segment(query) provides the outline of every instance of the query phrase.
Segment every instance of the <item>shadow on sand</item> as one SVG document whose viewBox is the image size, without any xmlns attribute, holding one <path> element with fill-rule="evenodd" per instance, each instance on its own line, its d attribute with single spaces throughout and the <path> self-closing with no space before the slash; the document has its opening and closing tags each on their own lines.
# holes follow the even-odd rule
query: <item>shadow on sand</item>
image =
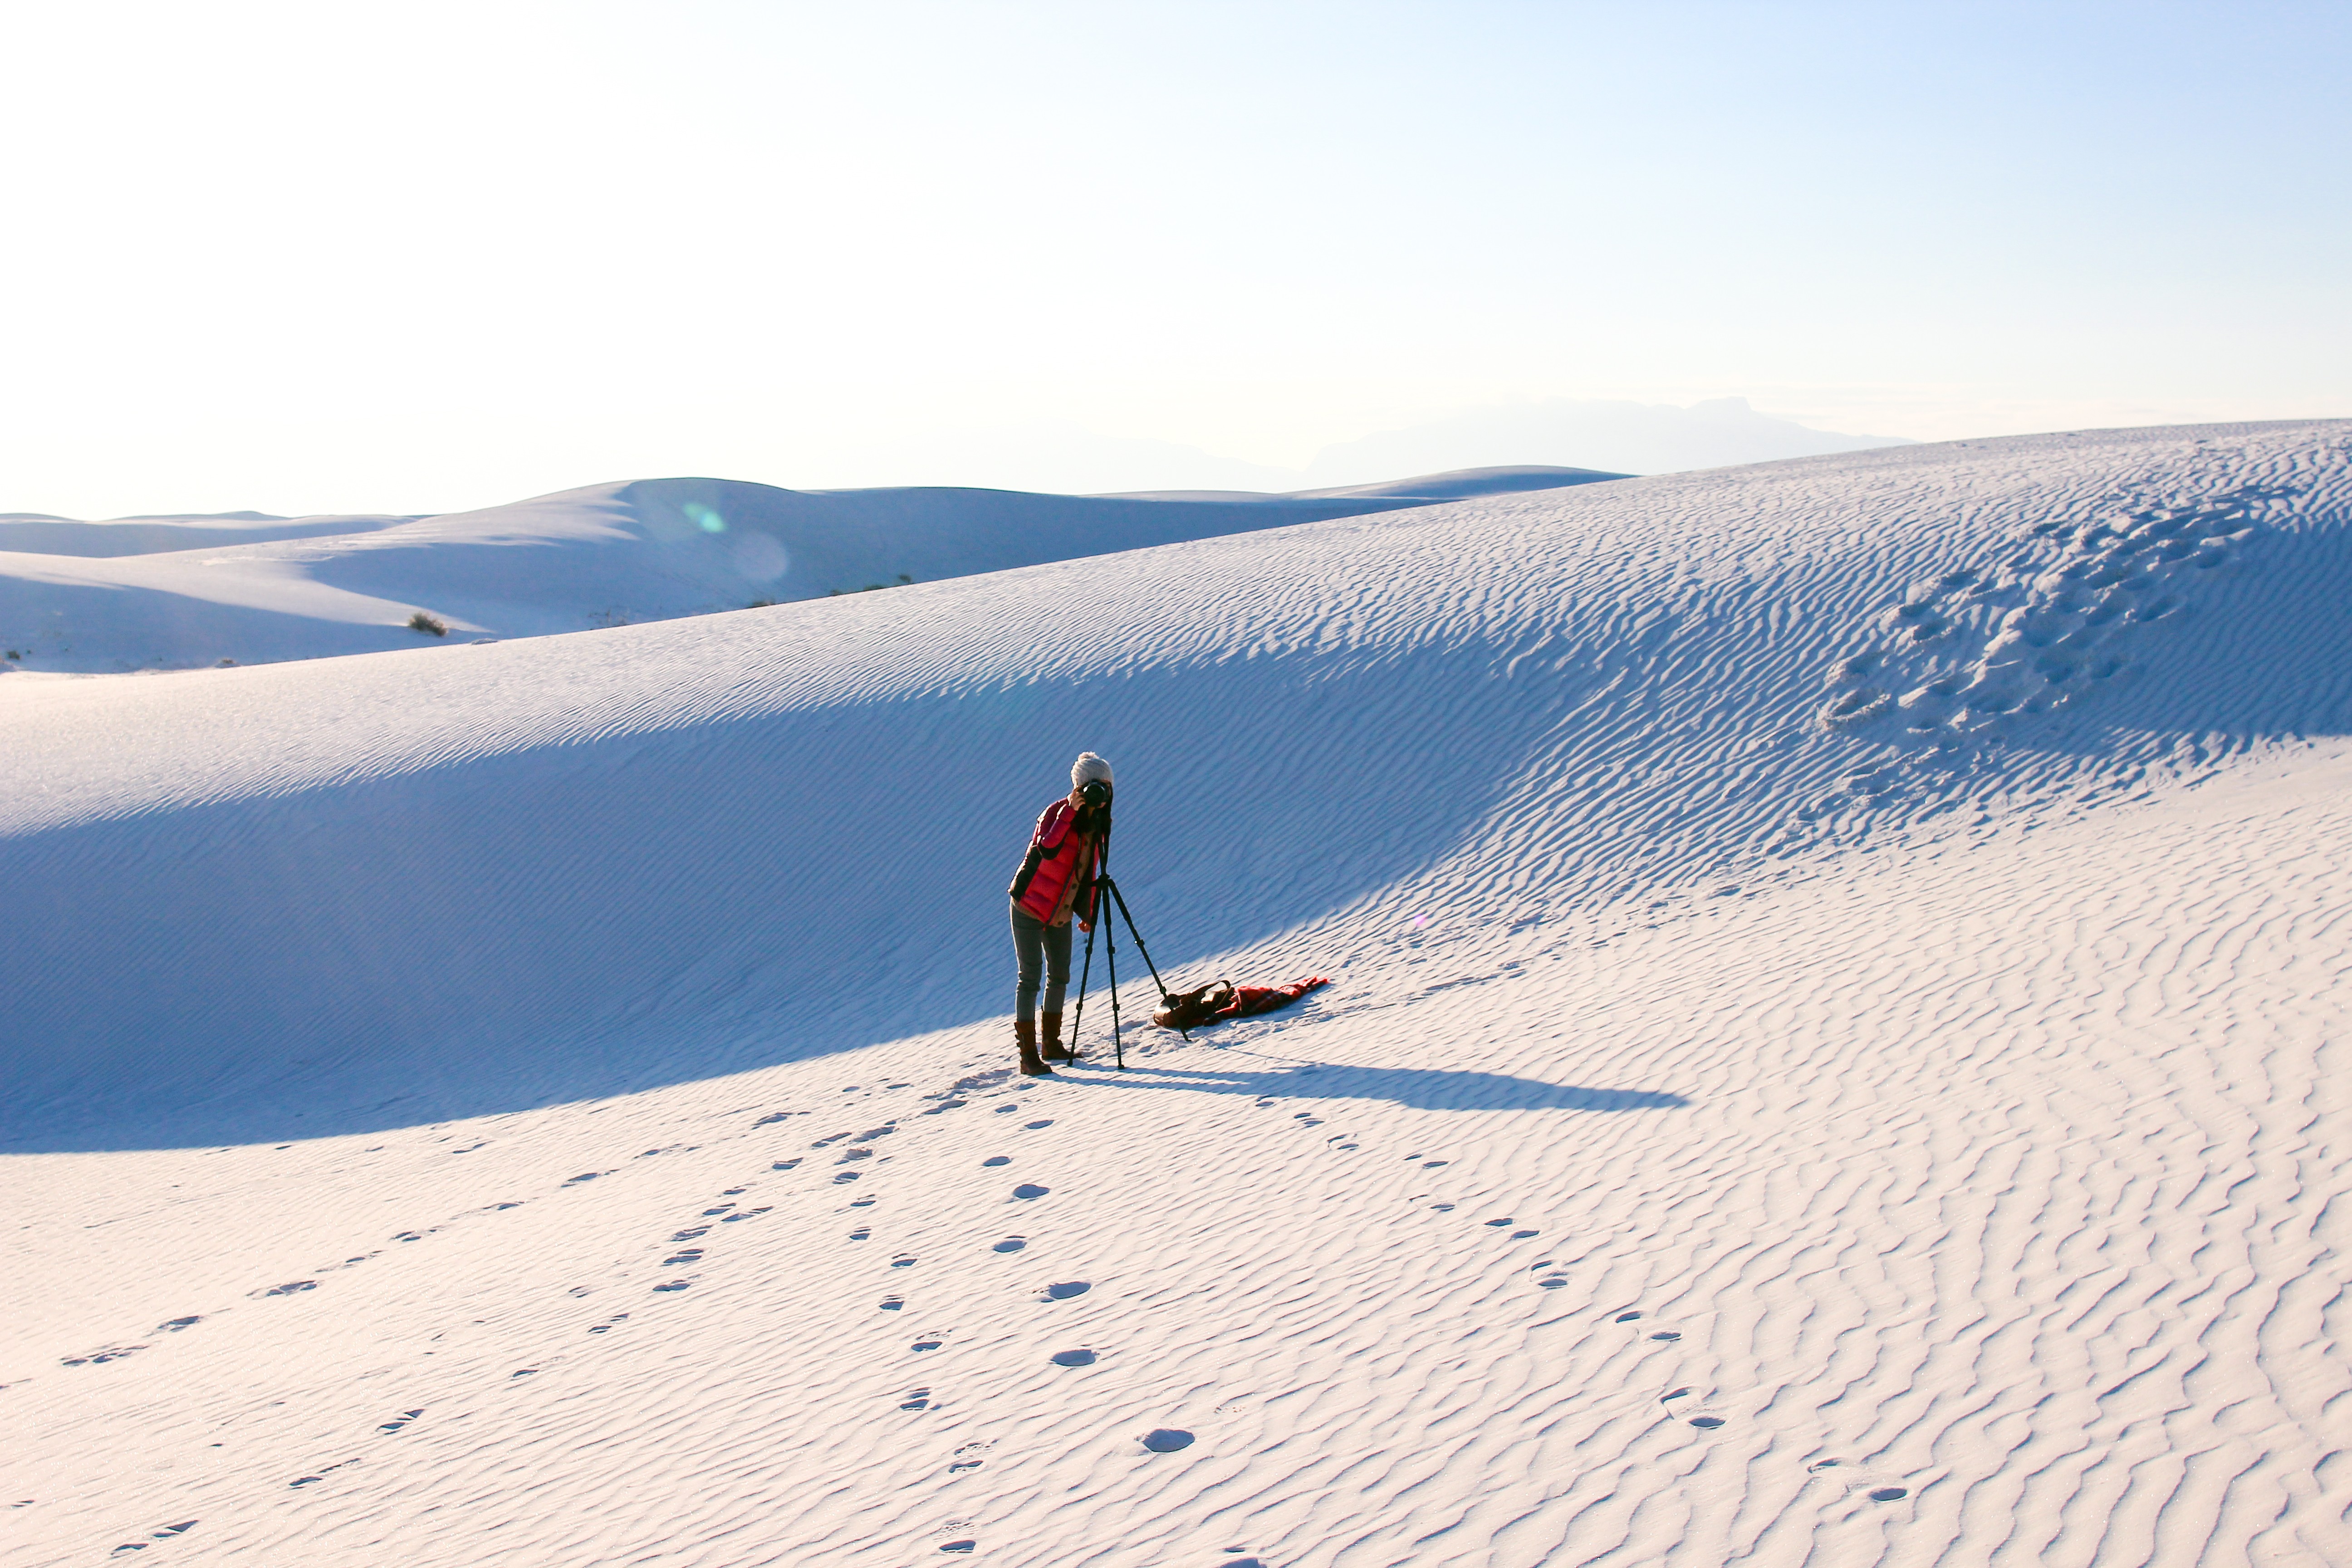
<svg viewBox="0 0 2352 1568">
<path fill-rule="evenodd" d="M 1132 1066 L 1124 1072 L 1090 1070 L 1097 1065 L 1090 1058 L 1087 1067 L 1059 1075 L 1075 1084 L 1126 1089 L 1142 1089 L 1304 1100 L 1350 1099 L 1385 1101 L 1418 1109 L 1452 1110 L 1560 1109 L 1596 1111 L 1622 1111 L 1679 1108 L 1689 1103 L 1683 1096 L 1659 1091 L 1562 1085 L 1507 1075 L 1465 1070 L 1411 1068 L 1370 1068 L 1256 1058 L 1263 1067 L 1216 1065 L 1200 1069 Z"/>
</svg>

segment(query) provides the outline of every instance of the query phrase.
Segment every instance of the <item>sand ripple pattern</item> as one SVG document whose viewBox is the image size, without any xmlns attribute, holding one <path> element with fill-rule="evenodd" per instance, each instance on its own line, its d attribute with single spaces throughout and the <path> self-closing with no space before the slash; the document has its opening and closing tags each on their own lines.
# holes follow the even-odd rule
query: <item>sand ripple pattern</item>
<svg viewBox="0 0 2352 1568">
<path fill-rule="evenodd" d="M 1927 844 L 1593 946 L 1496 931 L 1482 947 L 1490 982 L 1407 994 L 1416 952 L 1400 940 L 1364 982 L 1387 1005 L 1311 1005 L 1118 1077 L 1085 1068 L 1026 1088 L 1003 1073 L 991 1026 L 590 1106 L 308 1144 L 23 1161 L 14 1274 L 25 1286 L 0 1379 L 21 1431 L 5 1564 L 90 1561 L 142 1542 L 142 1562 L 901 1563 L 948 1554 L 1018 1564 L 2336 1564 L 2352 1553 L 2341 1354 L 2347 1296 L 2337 1221 L 2352 1175 L 2343 985 L 2352 939 L 2352 750 L 2340 743 L 1967 849 Z"/>
<path fill-rule="evenodd" d="M 997 967 L 1007 833 L 1056 781 L 1035 757 L 1090 746 L 1116 758 L 1129 784 L 1119 851 L 1166 963 L 1226 968 L 1368 963 L 1400 927 L 1423 932 L 1428 960 L 1496 924 L 1594 939 L 1810 875 L 1824 856 L 2130 797 L 2283 740 L 2352 724 L 2352 666 L 2329 653 L 2351 573 L 2352 426 L 2311 423 L 2076 435 L 1908 448 L 1596 486 L 1287 528 L 725 617 L 165 679 L 0 686 L 0 876 L 19 915 L 0 952 L 0 1055 L 11 1076 L 0 1148 L 244 1139 L 424 1121 L 674 1081 L 972 1023 L 1007 1003 L 952 979 Z M 1853 676 L 1887 695 L 1824 717 L 1824 671 Z M 810 920 L 807 889 L 846 900 Z"/>
</svg>

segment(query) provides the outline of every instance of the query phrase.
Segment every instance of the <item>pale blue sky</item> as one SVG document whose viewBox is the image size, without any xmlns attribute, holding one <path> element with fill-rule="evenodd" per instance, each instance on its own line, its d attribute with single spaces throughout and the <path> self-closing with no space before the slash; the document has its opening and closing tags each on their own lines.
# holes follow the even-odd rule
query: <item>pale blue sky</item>
<svg viewBox="0 0 2352 1568">
<path fill-rule="evenodd" d="M 1730 395 L 1814 426 L 1920 438 L 2172 420 L 2352 414 L 2346 181 L 2352 14 L 2341 5 L 1538 4 L 501 4 L 18 6 L 0 25 L 8 242 L 0 247 L 0 508 L 86 514 L 204 508 L 446 510 L 626 475 L 702 472 L 800 486 L 930 481 L 1063 486 L 1046 429 L 1153 439 L 1296 468 L 1326 445 L 1477 406 L 1568 396 L 1682 403 Z"/>
</svg>

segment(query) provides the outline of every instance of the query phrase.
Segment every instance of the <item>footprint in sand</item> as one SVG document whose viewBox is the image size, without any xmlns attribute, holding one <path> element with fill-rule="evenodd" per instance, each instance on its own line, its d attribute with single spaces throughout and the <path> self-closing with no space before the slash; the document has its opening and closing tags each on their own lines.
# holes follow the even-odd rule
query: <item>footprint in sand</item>
<svg viewBox="0 0 2352 1568">
<path fill-rule="evenodd" d="M 1810 1480 L 1835 1489 L 1841 1497 L 1882 1505 L 1899 1501 L 1910 1496 L 1913 1489 L 1906 1479 L 1870 1467 L 1855 1465 L 1832 1457 L 1813 1462 L 1807 1468 Z"/>
<path fill-rule="evenodd" d="M 690 1247 L 664 1259 L 662 1266 L 666 1268 L 689 1265 L 699 1260 L 704 1255 L 704 1249 Z"/>
<path fill-rule="evenodd" d="M 896 1257 L 891 1260 L 890 1267 L 902 1268 L 911 1267 L 918 1261 L 916 1256 L 912 1255 L 902 1254 Z"/>
<path fill-rule="evenodd" d="M 903 1411 L 920 1411 L 929 1407 L 930 1403 L 930 1391 L 927 1388 L 919 1388 L 909 1391 L 898 1407 Z"/>
<path fill-rule="evenodd" d="M 268 1288 L 251 1293 L 254 1297 L 274 1297 L 289 1295 L 316 1289 L 318 1282 L 314 1280 L 298 1280 Z"/>
<path fill-rule="evenodd" d="M 176 1332 L 181 1331 L 203 1321 L 202 1315 L 190 1315 L 170 1320 L 158 1326 L 154 1332 Z"/>
<path fill-rule="evenodd" d="M 790 1160 L 776 1162 L 772 1164 L 772 1171 L 788 1171 L 793 1169 L 802 1163 L 800 1158 L 796 1157 Z"/>
<path fill-rule="evenodd" d="M 1097 1352 L 1088 1349 L 1074 1349 L 1055 1353 L 1050 1359 L 1053 1364 L 1067 1368 L 1076 1368 L 1094 1364 L 1098 1358 Z"/>
<path fill-rule="evenodd" d="M 1048 1285 L 1036 1299 L 1040 1303 L 1074 1299 L 1086 1293 L 1091 1289 L 1089 1281 L 1066 1281 Z"/>
<path fill-rule="evenodd" d="M 1024 1124 L 1024 1130 L 1041 1130 L 1048 1128 L 1054 1125 L 1054 1121 L 1050 1119 L 1031 1121 Z"/>
<path fill-rule="evenodd" d="M 879 1304 L 879 1310 L 892 1311 L 902 1310 L 904 1303 L 904 1298 L 894 1295 L 886 1297 Z"/>
<path fill-rule="evenodd" d="M 943 1340 L 935 1338 L 915 1342 L 911 1346 L 913 1352 L 925 1352 L 936 1350 L 941 1347 Z"/>
<path fill-rule="evenodd" d="M 1664 1342 L 1678 1342 L 1682 1336 L 1680 1331 L 1650 1324 L 1645 1324 L 1634 1331 L 1649 1340 Z M 1612 1321 L 1620 1324 L 1643 1324 L 1643 1314 L 1638 1310 L 1626 1310 L 1613 1315 Z"/>
<path fill-rule="evenodd" d="M 664 1293 L 682 1291 L 690 1288 L 691 1280 L 673 1280 L 652 1288 L 655 1293 Z"/>
<path fill-rule="evenodd" d="M 1643 1340 L 1664 1344 L 1675 1343 L 1693 1334 L 1704 1339 L 1713 1313 L 1701 1313 L 1696 1320 L 1647 1317 L 1638 1310 L 1629 1310 L 1611 1315 L 1613 1322 L 1626 1325 Z"/>
<path fill-rule="evenodd" d="M 1718 1410 L 1712 1407 L 1707 1396 L 1688 1385 L 1671 1390 L 1661 1397 L 1660 1403 L 1675 1418 L 1701 1430 L 1711 1431 L 1727 1425 L 1727 1416 Z"/>
<path fill-rule="evenodd" d="M 1015 1253 L 1024 1248 L 1026 1245 L 1025 1237 L 1015 1236 L 1006 1237 L 992 1246 L 992 1250 L 998 1253 L 1005 1254 Z"/>
<path fill-rule="evenodd" d="M 379 1426 L 377 1429 L 380 1434 L 387 1434 L 398 1431 L 425 1413 L 423 1407 L 403 1412 L 397 1418 Z"/>
<path fill-rule="evenodd" d="M 699 1238 L 708 1233 L 709 1226 L 698 1226 L 683 1229 L 674 1234 L 670 1240 L 673 1244 L 690 1241 Z"/>
<path fill-rule="evenodd" d="M 1032 1184 L 1024 1184 L 1014 1188 L 1012 1194 L 1013 1198 L 1025 1201 L 1037 1199 L 1049 1194 L 1050 1188 Z"/>
<path fill-rule="evenodd" d="M 1012 1163 L 1009 1156 L 997 1155 L 984 1160 L 982 1163 L 983 1168 L 1002 1167 Z"/>
<path fill-rule="evenodd" d="M 1155 1428 L 1139 1439 L 1147 1450 L 1156 1453 L 1169 1453 L 1178 1451 L 1192 1445 L 1195 1440 L 1193 1434 L 1186 1430 L 1168 1428 Z"/>
<path fill-rule="evenodd" d="M 1703 1432 L 1716 1432 L 1758 1408 L 1767 1396 L 1764 1390 L 1730 1391 L 1689 1385 L 1673 1387 L 1660 1398 L 1660 1405 L 1672 1418 Z"/>
<path fill-rule="evenodd" d="M 871 1235 L 871 1230 L 870 1226 L 862 1226 L 848 1234 L 848 1239 L 854 1240 L 862 1240 L 869 1238 Z"/>
</svg>

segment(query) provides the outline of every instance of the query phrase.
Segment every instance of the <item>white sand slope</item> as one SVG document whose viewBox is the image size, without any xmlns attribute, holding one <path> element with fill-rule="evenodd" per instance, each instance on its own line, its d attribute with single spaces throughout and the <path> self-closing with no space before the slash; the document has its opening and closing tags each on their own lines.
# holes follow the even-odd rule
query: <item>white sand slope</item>
<svg viewBox="0 0 2352 1568">
<path fill-rule="evenodd" d="M 12 1252 L 1 1376 L 10 1518 L 0 1561 L 812 1563 L 2337 1563 L 2352 1558 L 2343 1415 L 2344 969 L 2352 959 L 2352 696 L 2343 644 L 2352 426 L 2114 433 L 1903 449 L 1332 521 L 737 616 L 152 681 L 28 682 L 9 695 L 0 837 Z M 1118 762 L 1126 888 L 1164 969 L 1339 980 L 1295 1011 L 1025 1085 L 1005 1076 L 1002 890 L 1024 827 L 1079 743 Z"/>
<path fill-rule="evenodd" d="M 422 518 L 368 516 L 280 520 L 250 513 L 89 523 L 29 515 L 0 516 L 0 644 L 16 656 L 0 669 L 108 673 L 265 662 L 408 647 L 436 636 L 532 636 L 698 615 L 962 575 L 1503 490 L 1537 489 L 1621 477 L 1585 469 L 1506 468 L 1301 495 L 1121 498 L 929 488 L 809 492 L 716 479 L 653 479 L 594 486 L 477 511 Z M 446 630 L 411 629 L 420 613 Z"/>
</svg>

